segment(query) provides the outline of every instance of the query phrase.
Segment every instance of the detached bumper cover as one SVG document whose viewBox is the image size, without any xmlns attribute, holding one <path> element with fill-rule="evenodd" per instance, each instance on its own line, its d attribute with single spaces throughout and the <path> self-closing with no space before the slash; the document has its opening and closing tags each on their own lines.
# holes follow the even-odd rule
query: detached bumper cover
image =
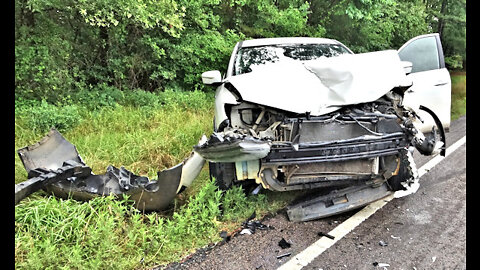
<svg viewBox="0 0 480 270">
<path fill-rule="evenodd" d="M 112 166 L 108 167 L 105 174 L 97 175 L 91 173 L 91 168 L 86 165 L 79 155 L 74 145 L 69 142 L 56 130 L 52 129 L 42 140 L 35 144 L 18 150 L 18 154 L 28 173 L 28 180 L 15 186 L 15 204 L 32 193 L 41 189 L 62 198 L 72 198 L 78 200 L 85 201 L 98 196 L 104 196 L 112 194 L 116 196 L 129 195 L 131 199 L 135 201 L 135 207 L 141 210 L 149 211 L 166 209 L 173 200 L 177 193 L 181 191 L 181 186 L 188 186 L 193 178 L 197 176 L 203 166 L 204 162 L 198 155 L 192 154 L 189 159 L 171 168 L 158 172 L 157 180 L 151 180 L 146 177 L 136 175 L 123 167 L 119 168 Z"/>
</svg>

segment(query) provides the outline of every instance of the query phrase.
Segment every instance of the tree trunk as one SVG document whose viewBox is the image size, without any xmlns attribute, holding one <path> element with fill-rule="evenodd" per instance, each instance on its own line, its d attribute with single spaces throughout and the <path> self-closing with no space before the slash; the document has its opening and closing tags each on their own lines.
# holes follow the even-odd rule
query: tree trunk
<svg viewBox="0 0 480 270">
<path fill-rule="evenodd" d="M 442 3 L 440 13 L 441 15 L 438 21 L 437 30 L 437 31 L 442 39 L 443 34 L 443 30 L 445 25 L 445 22 L 444 17 L 446 13 L 447 0 L 443 0 Z"/>
<path fill-rule="evenodd" d="M 108 64 L 107 61 L 109 46 L 109 41 L 108 28 L 106 27 L 100 27 L 100 29 L 99 36 L 102 43 L 102 46 L 100 47 L 99 58 L 100 62 L 102 67 L 107 68 Z"/>
</svg>

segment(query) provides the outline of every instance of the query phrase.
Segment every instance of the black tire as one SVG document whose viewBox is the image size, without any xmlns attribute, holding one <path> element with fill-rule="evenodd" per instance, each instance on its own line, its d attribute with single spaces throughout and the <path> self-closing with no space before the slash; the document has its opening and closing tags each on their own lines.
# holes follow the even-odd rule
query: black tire
<svg viewBox="0 0 480 270">
<path fill-rule="evenodd" d="M 392 191 L 405 190 L 407 189 L 402 185 L 402 183 L 406 183 L 413 180 L 415 176 L 415 172 L 413 171 L 416 168 L 414 163 L 410 163 L 413 162 L 413 157 L 411 161 L 409 158 L 408 150 L 405 149 L 400 151 L 400 166 L 398 174 L 391 177 L 387 180 L 388 184 L 390 187 Z"/>
<path fill-rule="evenodd" d="M 215 180 L 215 184 L 222 190 L 228 190 L 233 184 L 236 179 L 235 172 L 235 163 L 219 163 L 209 162 L 209 165 L 210 179 L 214 178 Z"/>
</svg>

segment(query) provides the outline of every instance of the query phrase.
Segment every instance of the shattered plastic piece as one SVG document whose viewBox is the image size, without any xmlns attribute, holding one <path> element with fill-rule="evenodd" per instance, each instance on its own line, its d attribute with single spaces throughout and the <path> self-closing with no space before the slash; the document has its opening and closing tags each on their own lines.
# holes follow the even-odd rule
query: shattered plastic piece
<svg viewBox="0 0 480 270">
<path fill-rule="evenodd" d="M 156 180 L 151 180 L 146 177 L 134 174 L 123 167 L 119 168 L 108 166 L 105 174 L 97 175 L 91 173 L 91 169 L 83 162 L 74 145 L 69 142 L 55 129 L 51 129 L 45 137 L 37 143 L 18 150 L 18 154 L 28 174 L 29 180 L 16 185 L 16 203 L 30 194 L 42 188 L 47 192 L 62 198 L 71 198 L 84 201 L 100 196 L 104 196 L 112 194 L 116 196 L 127 195 L 135 202 L 134 206 L 139 210 L 150 211 L 163 210 L 169 205 L 180 190 L 181 177 L 188 174 L 188 178 L 195 178 L 203 166 L 202 159 L 197 157 L 188 170 L 184 170 L 184 164 L 189 164 L 191 158 L 171 168 L 158 172 Z"/>
<path fill-rule="evenodd" d="M 255 233 L 255 232 L 257 229 L 262 230 L 274 229 L 274 227 L 269 225 L 266 225 L 257 220 L 252 221 L 256 216 L 256 212 L 254 211 L 250 217 L 245 221 L 242 223 L 242 227 L 243 229 L 241 233 L 239 234 L 243 234 L 242 232 L 245 231 L 244 233 L 250 234 Z M 251 233 L 249 233 L 245 230 L 247 230 Z"/>
<path fill-rule="evenodd" d="M 220 237 L 224 239 L 227 238 L 228 234 L 226 231 L 221 231 L 219 235 Z"/>
<path fill-rule="evenodd" d="M 243 229 L 240 233 L 241 235 L 245 234 L 250 235 L 253 233 L 252 230 L 248 229 L 250 228 L 247 228 Z"/>
<path fill-rule="evenodd" d="M 253 195 L 257 195 L 263 187 L 261 187 L 263 186 L 259 184 L 251 193 Z"/>
<path fill-rule="evenodd" d="M 283 254 L 279 255 L 275 258 L 280 259 L 282 259 L 280 258 L 286 257 L 291 255 L 291 252 L 290 252 Z"/>
<path fill-rule="evenodd" d="M 380 246 L 388 246 L 388 242 L 386 242 L 382 240 L 380 240 L 379 243 Z"/>
<path fill-rule="evenodd" d="M 257 229 L 262 230 L 273 229 L 273 227 L 269 225 L 265 225 L 261 223 L 262 222 L 255 220 L 257 221 L 249 221 L 243 224 L 244 229 L 249 229 L 254 234 Z"/>
<path fill-rule="evenodd" d="M 91 174 L 91 168 L 84 165 L 73 160 L 68 160 L 63 163 L 62 167 L 54 170 L 40 169 L 36 169 L 30 170 L 29 174 L 32 178 L 28 180 L 21 183 L 15 185 L 15 204 L 31 194 L 39 190 L 44 186 L 50 184 L 66 179 L 68 181 L 73 182 L 79 177 L 85 177 Z"/>
<path fill-rule="evenodd" d="M 194 146 L 194 150 L 203 157 L 203 158 L 212 162 L 234 162 L 256 160 L 266 157 L 270 150 L 270 143 L 267 141 L 261 140 L 249 135 L 242 136 L 237 134 L 227 133 L 229 134 L 217 133 L 213 133 L 208 141 L 198 145 Z"/>
<path fill-rule="evenodd" d="M 321 237 L 325 236 L 326 237 L 332 239 L 333 241 L 335 237 L 327 233 L 320 232 L 319 231 L 317 235 Z"/>
<path fill-rule="evenodd" d="M 374 261 L 373 266 L 380 267 L 389 267 L 390 265 L 386 263 L 381 263 L 375 262 Z"/>
<path fill-rule="evenodd" d="M 291 243 L 288 243 L 283 237 L 278 243 L 279 246 L 283 249 L 289 248 L 291 247 Z"/>
</svg>

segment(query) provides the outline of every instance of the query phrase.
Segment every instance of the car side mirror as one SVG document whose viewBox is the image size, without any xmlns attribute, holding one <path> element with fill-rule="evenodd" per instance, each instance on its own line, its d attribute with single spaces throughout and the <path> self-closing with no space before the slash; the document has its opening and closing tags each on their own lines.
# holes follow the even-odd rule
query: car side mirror
<svg viewBox="0 0 480 270">
<path fill-rule="evenodd" d="M 406 61 L 402 61 L 402 66 L 406 74 L 407 75 L 411 73 L 413 64 L 411 63 L 413 62 Z"/>
<path fill-rule="evenodd" d="M 207 85 L 211 85 L 220 84 L 222 81 L 221 75 L 220 71 L 216 70 L 212 70 L 214 71 L 207 71 L 202 73 L 202 82 Z"/>
</svg>

